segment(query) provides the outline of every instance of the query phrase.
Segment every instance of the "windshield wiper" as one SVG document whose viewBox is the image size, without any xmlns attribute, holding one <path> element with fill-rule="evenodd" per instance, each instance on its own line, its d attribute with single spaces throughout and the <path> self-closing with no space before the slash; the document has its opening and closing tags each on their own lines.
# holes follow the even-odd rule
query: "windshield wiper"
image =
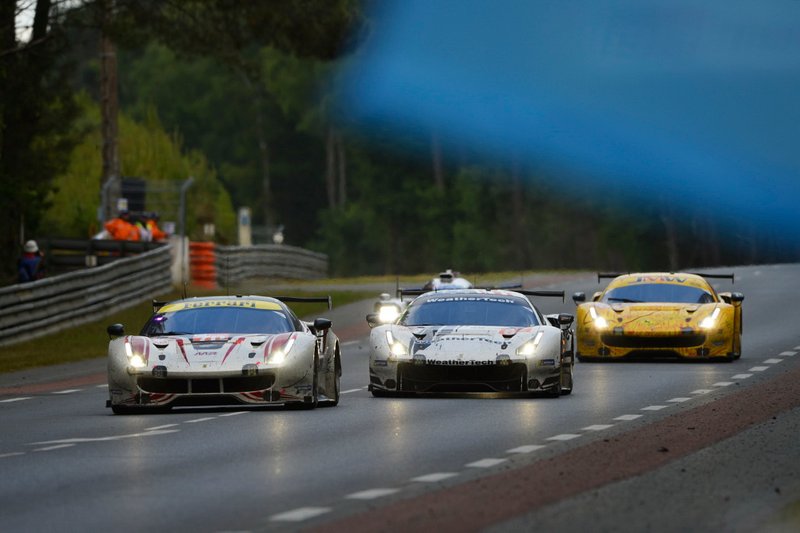
<svg viewBox="0 0 800 533">
<path fill-rule="evenodd" d="M 626 303 L 643 303 L 643 301 L 634 299 L 622 298 L 614 297 L 610 297 L 606 299 L 609 301 L 616 301 Z"/>
</svg>

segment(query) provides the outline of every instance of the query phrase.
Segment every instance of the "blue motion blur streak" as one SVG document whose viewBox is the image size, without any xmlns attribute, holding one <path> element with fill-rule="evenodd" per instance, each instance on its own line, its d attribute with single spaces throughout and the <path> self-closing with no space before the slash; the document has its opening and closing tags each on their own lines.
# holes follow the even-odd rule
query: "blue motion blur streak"
<svg viewBox="0 0 800 533">
<path fill-rule="evenodd" d="M 420 132 L 435 128 L 444 140 L 468 144 L 498 155 L 515 153 L 559 171 L 588 194 L 601 195 L 605 187 L 628 188 L 633 194 L 686 207 L 701 207 L 725 219 L 744 216 L 800 243 L 797 209 L 800 202 L 800 0 L 439 0 L 397 0 L 383 3 L 361 57 L 346 77 L 345 106 L 362 125 Z"/>
</svg>

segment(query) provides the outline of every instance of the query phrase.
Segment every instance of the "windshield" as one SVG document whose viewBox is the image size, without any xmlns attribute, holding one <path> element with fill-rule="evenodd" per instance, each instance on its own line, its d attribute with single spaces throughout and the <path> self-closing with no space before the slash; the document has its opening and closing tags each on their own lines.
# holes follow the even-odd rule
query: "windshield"
<svg viewBox="0 0 800 533">
<path fill-rule="evenodd" d="M 228 307 L 211 307 L 205 308 L 184 309 L 172 312 L 158 313 L 152 316 L 144 328 L 142 334 L 146 336 L 200 334 L 224 333 L 237 334 L 274 334 L 295 331 L 290 320 L 283 311 L 260 309 Z"/>
<path fill-rule="evenodd" d="M 504 297 L 474 296 L 461 296 L 447 297 L 446 296 L 429 298 L 417 304 L 412 304 L 400 323 L 407 326 L 438 325 L 471 325 L 525 327 L 539 324 L 536 314 L 531 308 L 517 299 Z"/>
<path fill-rule="evenodd" d="M 612 289 L 604 294 L 601 301 L 608 303 L 631 303 L 654 302 L 697 304 L 711 303 L 715 301 L 713 296 L 708 291 L 695 287 L 675 284 L 659 283 L 657 284 L 637 284 Z"/>
</svg>

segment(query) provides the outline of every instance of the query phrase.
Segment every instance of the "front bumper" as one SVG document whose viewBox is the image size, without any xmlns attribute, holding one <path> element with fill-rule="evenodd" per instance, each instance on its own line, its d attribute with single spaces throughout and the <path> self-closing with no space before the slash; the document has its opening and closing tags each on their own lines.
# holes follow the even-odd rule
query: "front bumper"
<svg viewBox="0 0 800 533">
<path fill-rule="evenodd" d="M 733 351 L 733 340 L 730 334 L 720 330 L 705 331 L 696 329 L 664 332 L 650 331 L 601 331 L 588 327 L 578 329 L 576 348 L 579 357 L 588 358 L 618 359 L 628 357 L 642 357 L 649 358 L 661 356 L 676 356 L 689 359 L 729 358 Z"/>
</svg>

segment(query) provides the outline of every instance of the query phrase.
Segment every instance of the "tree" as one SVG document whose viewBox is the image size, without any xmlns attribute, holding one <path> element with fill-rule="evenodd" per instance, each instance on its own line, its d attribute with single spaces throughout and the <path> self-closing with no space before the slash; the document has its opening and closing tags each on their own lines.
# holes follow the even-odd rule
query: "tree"
<svg viewBox="0 0 800 533">
<path fill-rule="evenodd" d="M 1 270 L 8 275 L 13 269 L 16 253 L 22 240 L 35 236 L 38 224 L 53 178 L 65 167 L 75 139 L 72 128 L 72 121 L 78 112 L 67 80 L 69 65 L 62 59 L 68 45 L 62 25 L 65 2 L 54 0 L 39 0 L 35 1 L 33 22 L 28 40 L 19 41 L 17 22 L 22 4 L 12 0 L 0 0 L 0 225 L 3 229 L 2 246 L 5 251 Z"/>
</svg>

